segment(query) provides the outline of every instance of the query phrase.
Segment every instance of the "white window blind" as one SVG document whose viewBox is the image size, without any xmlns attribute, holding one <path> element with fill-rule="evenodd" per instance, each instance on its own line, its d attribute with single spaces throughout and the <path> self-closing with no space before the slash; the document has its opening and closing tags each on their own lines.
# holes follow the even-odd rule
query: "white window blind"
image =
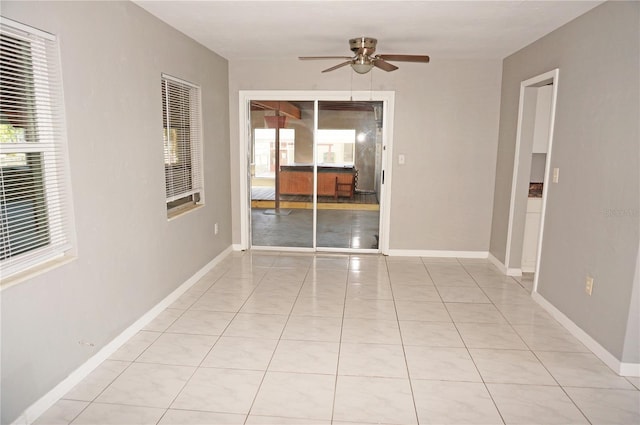
<svg viewBox="0 0 640 425">
<path fill-rule="evenodd" d="M 61 78 L 59 70 L 57 42 L 54 36 L 4 18 L 0 18 L 0 263 L 3 278 L 63 254 L 70 248 L 67 168 Z"/>
<path fill-rule="evenodd" d="M 200 87 L 164 74 L 162 74 L 163 130 L 166 200 L 168 210 L 187 204 L 198 204 L 203 202 L 202 140 Z"/>
</svg>

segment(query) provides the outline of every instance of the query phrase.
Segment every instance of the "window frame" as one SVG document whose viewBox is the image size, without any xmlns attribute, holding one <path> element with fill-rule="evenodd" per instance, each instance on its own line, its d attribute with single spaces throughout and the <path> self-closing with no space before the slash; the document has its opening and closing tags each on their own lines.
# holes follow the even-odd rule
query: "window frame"
<svg viewBox="0 0 640 425">
<path fill-rule="evenodd" d="M 318 164 L 322 166 L 351 166 L 355 167 L 357 136 L 357 130 L 348 128 L 323 128 L 317 130 L 317 139 L 315 143 L 316 147 L 316 158 L 318 158 Z M 331 147 L 343 145 L 342 154 L 343 161 L 321 159 L 321 154 L 323 155 L 328 152 L 321 152 L 322 148 L 329 146 L 329 152 L 331 152 Z M 338 132 L 342 133 L 342 137 L 346 137 L 345 133 L 349 132 L 349 136 L 353 135 L 353 140 L 346 142 L 344 141 L 338 142 L 325 139 L 335 138 Z M 349 150 L 351 161 L 344 161 L 347 151 L 343 146 L 350 145 Z"/>
<path fill-rule="evenodd" d="M 204 205 L 203 133 L 202 128 L 202 102 L 201 87 L 185 80 L 163 73 L 161 77 L 162 89 L 162 107 L 163 159 L 165 174 L 165 200 L 168 220 L 183 213 Z M 171 85 L 175 89 L 186 91 L 188 95 L 188 102 L 184 103 L 184 93 L 180 99 L 171 96 Z M 171 118 L 178 118 L 178 123 L 174 126 Z M 174 179 L 174 175 L 181 175 L 182 179 Z M 175 110 L 178 103 L 182 110 Z M 181 163 L 184 159 L 188 159 L 187 163 Z M 176 140 L 171 139 L 175 133 Z"/>
<path fill-rule="evenodd" d="M 270 172 L 271 166 L 275 166 L 275 128 L 254 128 L 253 132 L 252 161 L 254 165 L 253 173 L 255 177 L 266 178 L 275 178 L 275 170 Z M 295 150 L 296 132 L 295 128 L 279 128 L 280 138 L 280 166 L 292 165 L 296 165 L 295 156 Z M 267 167 L 270 171 L 257 175 L 260 167 L 258 163 L 259 156 L 256 153 L 258 145 L 268 144 L 267 150 L 269 158 Z M 283 161 L 282 153 L 286 153 L 286 161 Z M 265 137 L 267 135 L 270 137 Z"/>
<path fill-rule="evenodd" d="M 28 115 L 31 122 L 23 127 L 13 125 L 6 114 L 3 124 L 25 129 L 25 141 L 0 144 L 1 154 L 25 153 L 27 158 L 39 155 L 40 168 L 18 171 L 17 178 L 34 178 L 40 172 L 39 183 L 30 182 L 17 190 L 27 189 L 22 198 L 30 200 L 32 209 L 37 208 L 38 217 L 34 211 L 31 225 L 45 228 L 46 235 L 43 240 L 36 235 L 41 230 L 33 230 L 29 237 L 33 248 L 11 254 L 11 243 L 20 244 L 10 237 L 20 239 L 20 233 L 16 234 L 11 232 L 10 204 L 18 199 L 8 194 L 5 183 L 10 187 L 10 172 L 19 165 L 0 165 L 0 193 L 1 197 L 0 224 L 4 230 L 3 249 L 0 262 L 2 270 L 0 280 L 3 290 L 8 284 L 16 282 L 16 276 L 23 276 L 32 270 L 48 268 L 49 262 L 74 255 L 75 239 L 72 204 L 62 78 L 58 40 L 56 36 L 4 17 L 0 17 L 0 32 L 6 37 L 23 43 L 29 47 L 29 61 L 16 62 L 10 66 L 5 61 L 5 71 L 12 79 L 6 77 L 1 87 L 10 88 L 4 103 L 0 102 L 0 111 L 8 112 L 18 108 L 18 114 Z M 29 93 L 20 98 L 19 107 L 7 99 L 17 93 L 16 84 L 23 86 L 33 97 L 32 101 L 25 101 Z M 6 54 L 19 54 L 18 47 L 6 44 Z M 20 220 L 14 216 L 13 221 L 23 221 L 18 227 L 24 226 L 24 214 L 19 214 Z M 42 194 L 33 192 L 37 185 L 41 185 Z M 41 220 L 47 221 L 43 226 Z"/>
</svg>

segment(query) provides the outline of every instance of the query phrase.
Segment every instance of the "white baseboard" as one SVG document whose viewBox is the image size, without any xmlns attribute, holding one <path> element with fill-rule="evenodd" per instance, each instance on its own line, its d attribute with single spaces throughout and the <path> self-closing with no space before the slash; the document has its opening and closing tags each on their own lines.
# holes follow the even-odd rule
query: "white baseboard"
<svg viewBox="0 0 640 425">
<path fill-rule="evenodd" d="M 619 374 L 623 376 L 634 377 L 640 377 L 640 363 L 621 363 L 620 366 L 620 370 Z"/>
<path fill-rule="evenodd" d="M 242 251 L 243 249 L 241 244 L 233 244 L 231 248 L 232 248 L 233 251 Z"/>
<path fill-rule="evenodd" d="M 522 273 L 534 273 L 535 271 L 535 263 L 533 264 L 523 264 L 521 265 L 521 269 Z"/>
<path fill-rule="evenodd" d="M 491 253 L 489 251 L 488 256 L 488 260 L 495 266 L 504 274 L 506 275 L 507 274 L 507 270 L 506 266 Z"/>
<path fill-rule="evenodd" d="M 491 263 L 495 266 L 504 274 L 508 276 L 518 277 L 522 275 L 522 270 L 518 268 L 508 268 L 499 260 L 492 254 L 488 252 L 488 258 Z"/>
<path fill-rule="evenodd" d="M 416 250 L 394 249 L 390 249 L 388 253 L 389 256 L 397 256 L 420 257 L 430 257 L 453 258 L 469 258 L 484 259 L 488 258 L 489 253 L 486 251 L 457 251 L 435 250 Z"/>
<path fill-rule="evenodd" d="M 505 274 L 508 276 L 510 276 L 517 277 L 522 276 L 523 271 L 521 269 L 517 268 L 508 268 Z"/>
<path fill-rule="evenodd" d="M 631 376 L 640 377 L 640 364 L 627 363 L 623 363 L 601 345 L 552 304 L 537 292 L 532 292 L 532 298 L 547 311 L 575 337 L 582 343 L 610 368 L 619 375 L 624 376 Z"/>
<path fill-rule="evenodd" d="M 11 425 L 28 425 L 32 423 L 83 379 L 120 348 L 125 343 L 148 324 L 221 261 L 232 251 L 233 247 L 229 246 L 161 301 L 106 345 L 46 394 L 30 406 Z"/>
</svg>

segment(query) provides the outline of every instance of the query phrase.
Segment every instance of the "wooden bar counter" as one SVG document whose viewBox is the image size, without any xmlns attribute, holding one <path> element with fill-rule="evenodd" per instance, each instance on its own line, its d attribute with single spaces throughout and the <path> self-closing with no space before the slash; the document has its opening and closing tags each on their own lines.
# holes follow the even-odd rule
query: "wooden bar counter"
<svg viewBox="0 0 640 425">
<path fill-rule="evenodd" d="M 318 196 L 331 196 L 335 198 L 342 196 L 353 198 L 355 193 L 356 171 L 355 167 L 351 166 L 318 166 Z M 280 176 L 280 193 L 284 195 L 313 195 L 313 166 L 307 165 L 288 165 L 281 167 Z"/>
</svg>

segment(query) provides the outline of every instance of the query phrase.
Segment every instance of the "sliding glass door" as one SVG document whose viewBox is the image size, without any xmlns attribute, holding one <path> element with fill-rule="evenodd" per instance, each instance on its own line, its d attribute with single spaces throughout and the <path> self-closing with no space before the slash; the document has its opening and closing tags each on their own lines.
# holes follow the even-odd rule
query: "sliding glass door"
<svg viewBox="0 0 640 425">
<path fill-rule="evenodd" d="M 249 104 L 250 114 L 249 173 L 250 177 L 250 247 L 307 248 L 321 250 L 361 250 L 377 252 L 379 248 L 380 208 L 382 184 L 383 130 L 383 101 L 310 101 L 288 100 L 251 100 Z"/>
<path fill-rule="evenodd" d="M 316 238 L 318 247 L 352 249 L 378 249 L 379 231 L 379 201 L 382 143 L 382 102 L 363 101 L 359 102 L 321 101 L 318 105 L 318 129 L 316 135 L 316 140 L 318 187 L 323 186 L 323 191 L 318 191 Z"/>
<path fill-rule="evenodd" d="M 314 102 L 262 101 L 252 101 L 250 105 L 251 113 L 251 159 L 250 168 L 251 190 L 251 226 L 252 246 L 294 247 L 314 248 L 313 225 L 313 204 L 312 200 L 314 184 L 313 160 Z"/>
</svg>

